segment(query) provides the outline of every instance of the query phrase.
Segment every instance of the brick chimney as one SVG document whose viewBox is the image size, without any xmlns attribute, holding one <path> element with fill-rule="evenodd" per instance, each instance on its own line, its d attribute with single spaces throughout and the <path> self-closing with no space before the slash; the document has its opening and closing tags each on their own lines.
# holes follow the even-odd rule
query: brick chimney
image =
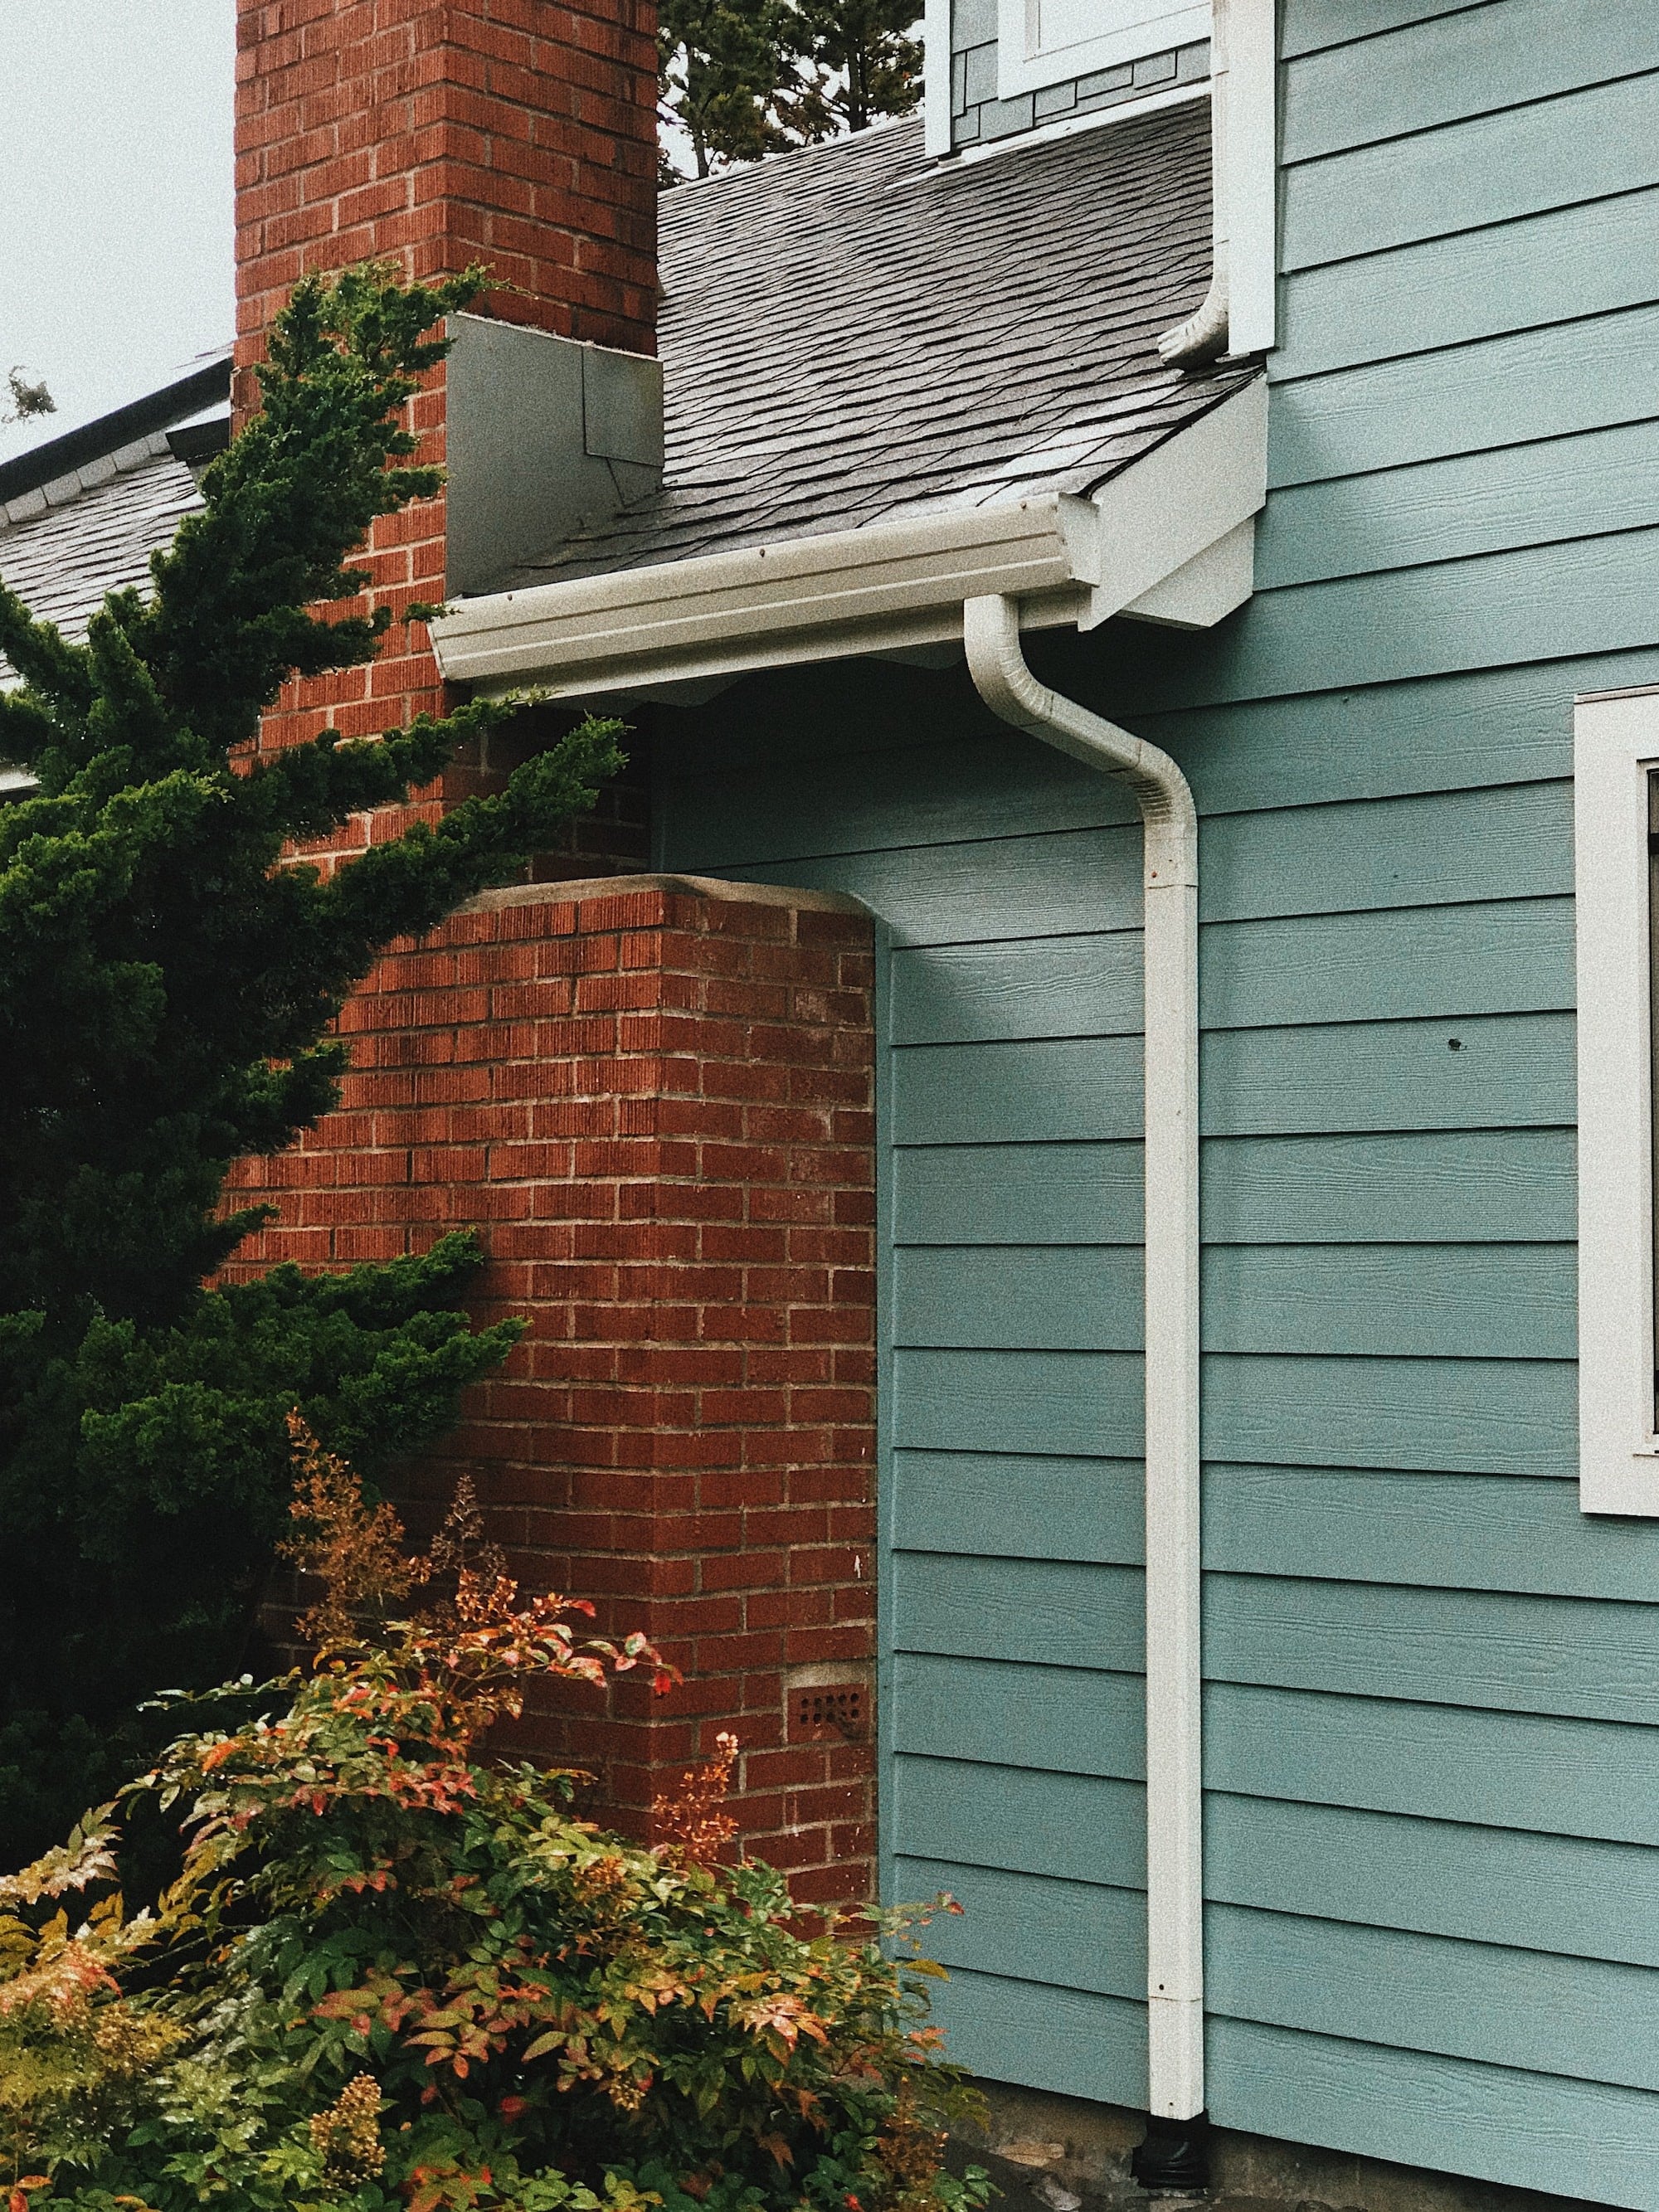
<svg viewBox="0 0 1659 2212">
<path fill-rule="evenodd" d="M 484 895 L 419 943 L 392 945 L 343 1014 L 353 1058 L 340 1106 L 288 1153 L 242 1164 L 233 1187 L 275 1203 L 278 1218 L 225 1268 L 234 1280 L 284 1261 L 327 1269 L 423 1250 L 446 1225 L 478 1226 L 490 1253 L 478 1317 L 523 1315 L 530 1328 L 505 1367 L 468 1392 L 459 1429 L 402 1486 L 422 1533 L 460 1465 L 474 1474 L 517 1572 L 597 1599 L 605 1632 L 645 1627 L 686 1671 L 684 1687 L 657 1702 L 640 1678 L 532 1705 L 514 1747 L 598 1771 L 597 1811 L 648 1836 L 654 1799 L 729 1729 L 743 1746 L 732 1802 L 747 1843 L 789 1872 L 804 1905 L 867 1898 L 873 1855 L 873 963 L 869 917 L 830 894 L 618 873 L 636 830 L 625 786 L 568 852 L 538 863 L 539 880 Z M 507 285 L 454 328 L 455 348 L 414 404 L 426 454 L 449 471 L 445 497 L 380 524 L 367 562 L 380 604 L 486 590 L 571 522 L 636 496 L 661 474 L 661 388 L 653 349 L 655 195 L 653 9 L 641 0 L 239 0 L 239 400 L 276 309 L 301 273 L 386 255 L 422 279 L 486 260 Z M 264 744 L 301 741 L 326 725 L 371 735 L 442 698 L 421 632 L 368 668 L 296 686 L 264 722 Z M 317 858 L 329 864 L 487 781 L 488 762 L 453 769 L 421 806 L 362 818 Z"/>
<path fill-rule="evenodd" d="M 380 256 L 400 262 L 409 280 L 428 280 L 483 260 L 501 283 L 468 319 L 455 354 L 413 404 L 424 458 L 449 465 L 447 496 L 379 523 L 370 546 L 371 603 L 405 604 L 489 586 L 491 568 L 538 549 L 522 533 L 538 526 L 550 538 L 549 506 L 524 479 L 525 438 L 501 417 L 518 402 L 552 487 L 587 468 L 631 496 L 660 465 L 660 392 L 654 354 L 656 181 L 653 0 L 239 0 L 236 121 L 237 406 L 255 403 L 252 371 L 275 313 L 300 275 Z M 375 665 L 295 685 L 265 721 L 263 744 L 293 743 L 331 723 L 353 735 L 372 734 L 442 702 L 437 671 L 418 627 L 393 635 Z M 444 798 L 461 795 L 478 780 L 464 767 L 446 779 Z M 345 852 L 367 841 L 367 822 L 335 842 Z M 592 433 L 581 433 L 584 373 Z"/>
</svg>

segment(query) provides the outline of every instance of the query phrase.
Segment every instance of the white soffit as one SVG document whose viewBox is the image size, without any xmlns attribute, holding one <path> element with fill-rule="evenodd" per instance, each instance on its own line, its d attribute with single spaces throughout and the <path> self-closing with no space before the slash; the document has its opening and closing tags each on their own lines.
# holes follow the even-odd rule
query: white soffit
<svg viewBox="0 0 1659 2212">
<path fill-rule="evenodd" d="M 1266 498 L 1267 386 L 1258 379 L 1115 477 L 1091 498 L 1057 492 L 490 595 L 458 603 L 431 626 L 441 674 L 488 693 L 532 688 L 554 699 L 619 694 L 810 661 L 961 642 L 964 600 L 995 594 L 1019 599 L 1024 627 L 1093 626 L 1118 613 L 1192 629 L 1209 627 L 1249 594 L 1252 523 Z"/>
</svg>

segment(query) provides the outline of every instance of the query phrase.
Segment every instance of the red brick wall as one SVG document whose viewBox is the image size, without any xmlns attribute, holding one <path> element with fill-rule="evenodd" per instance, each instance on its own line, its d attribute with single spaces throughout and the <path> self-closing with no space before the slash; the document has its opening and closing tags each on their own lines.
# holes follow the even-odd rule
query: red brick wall
<svg viewBox="0 0 1659 2212">
<path fill-rule="evenodd" d="M 483 260 L 499 282 L 483 312 L 641 353 L 655 349 L 655 9 L 647 0 L 238 0 L 235 402 L 245 410 L 256 402 L 252 372 L 275 313 L 300 274 L 382 256 L 399 260 L 408 280 L 430 280 Z M 293 685 L 264 725 L 263 744 L 303 740 L 331 724 L 355 736 L 372 735 L 443 703 L 423 626 L 397 628 L 374 665 Z M 444 597 L 444 514 L 441 497 L 377 524 L 364 564 L 373 577 L 367 603 L 402 607 Z M 485 763 L 462 761 L 421 807 L 361 818 L 325 848 L 338 858 L 490 782 Z M 444 461 L 444 381 L 441 368 L 412 406 L 424 460 Z"/>
<path fill-rule="evenodd" d="M 345 1011 L 356 1063 L 340 1109 L 289 1155 L 252 1166 L 240 1182 L 280 1202 L 283 1219 L 241 1256 L 249 1273 L 282 1258 L 324 1267 L 417 1250 L 449 1226 L 480 1226 L 491 1255 L 478 1316 L 526 1313 L 532 1326 L 506 1368 L 473 1392 L 462 1429 L 412 1486 L 420 1521 L 461 1463 L 475 1469 L 495 1525 L 526 1580 L 595 1598 L 605 1629 L 646 1628 L 687 1673 L 686 1686 L 661 1701 L 629 1682 L 607 1694 L 576 1689 L 528 1717 L 523 1741 L 538 1755 L 599 1769 L 606 1812 L 646 1834 L 651 1798 L 729 1726 L 743 1744 L 737 1808 L 750 1846 L 790 1870 L 802 1902 L 867 1897 L 872 1888 L 873 1757 L 867 1737 L 785 1725 L 785 1689 L 794 1671 L 866 1685 L 873 1652 L 873 1273 L 872 957 L 868 921 L 825 896 L 649 878 L 489 894 L 424 942 L 392 950 Z"/>
</svg>

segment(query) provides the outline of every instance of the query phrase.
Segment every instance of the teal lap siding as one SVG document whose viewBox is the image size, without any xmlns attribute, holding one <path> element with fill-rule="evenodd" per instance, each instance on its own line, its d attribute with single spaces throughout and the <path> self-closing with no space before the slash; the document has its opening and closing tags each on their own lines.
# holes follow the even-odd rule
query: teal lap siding
<svg viewBox="0 0 1659 2212">
<path fill-rule="evenodd" d="M 1210 2110 L 1225 2125 L 1659 2212 L 1659 1524 L 1585 1520 L 1577 1494 L 1571 706 L 1576 693 L 1659 680 L 1659 15 L 1647 0 L 1283 0 L 1283 344 L 1270 363 L 1272 483 L 1255 600 L 1210 637 L 1133 627 L 1030 641 L 1042 675 L 1176 752 L 1199 798 L 1201 831 L 1206 1711 Z M 883 1826 L 889 1896 L 954 1892 L 968 1910 L 929 1930 L 952 1976 L 938 2002 L 956 2054 L 987 2076 L 1135 2106 L 1146 2099 L 1141 1680 L 1139 830 L 1121 792 L 992 720 L 962 673 L 864 663 L 762 677 L 657 721 L 664 865 L 854 892 L 882 925 Z"/>
</svg>

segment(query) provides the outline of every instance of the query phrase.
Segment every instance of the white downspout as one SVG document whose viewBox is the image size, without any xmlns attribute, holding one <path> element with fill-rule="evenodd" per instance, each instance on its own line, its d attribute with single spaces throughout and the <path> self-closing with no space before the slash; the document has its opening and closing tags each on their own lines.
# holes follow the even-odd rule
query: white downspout
<svg viewBox="0 0 1659 2212">
<path fill-rule="evenodd" d="M 1212 221 L 1212 270 L 1210 288 L 1200 307 L 1186 321 L 1158 337 L 1158 351 L 1167 362 L 1182 367 L 1198 366 L 1218 359 L 1229 349 L 1231 312 L 1230 223 L 1231 173 L 1227 158 L 1230 112 L 1229 55 L 1230 0 L 1212 0 L 1211 35 Z"/>
<path fill-rule="evenodd" d="M 1120 778 L 1135 792 L 1145 830 L 1145 1344 L 1146 1822 L 1150 2111 L 1164 2119 L 1193 2119 L 1204 2110 L 1200 1570 L 1200 1289 L 1198 1109 L 1197 812 L 1186 778 L 1171 757 L 1041 684 L 1023 658 L 1018 601 L 998 595 L 966 602 L 963 629 L 969 666 L 980 695 L 997 715 L 1097 770 Z"/>
<path fill-rule="evenodd" d="M 1276 343 L 1276 86 L 1277 19 L 1275 0 L 1212 0 L 1212 276 L 1206 297 L 1191 317 L 1158 338 L 1159 355 L 1174 367 L 1198 367 L 1228 353 L 1236 358 L 1271 350 Z"/>
</svg>

